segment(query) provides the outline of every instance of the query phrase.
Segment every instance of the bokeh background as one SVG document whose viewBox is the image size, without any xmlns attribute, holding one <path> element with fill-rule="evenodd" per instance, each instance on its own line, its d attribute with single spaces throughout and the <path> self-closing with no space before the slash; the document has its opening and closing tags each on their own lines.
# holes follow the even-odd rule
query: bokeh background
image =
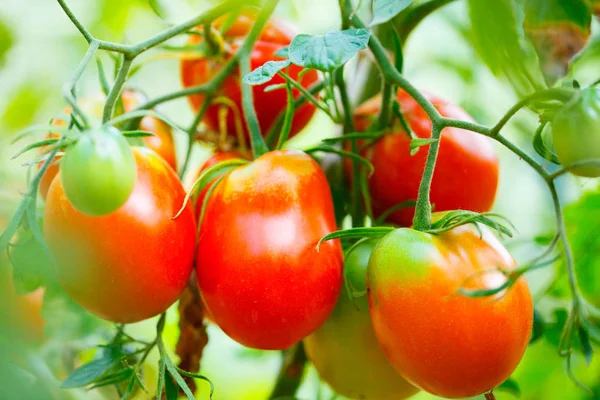
<svg viewBox="0 0 600 400">
<path fill-rule="evenodd" d="M 11 161 L 11 156 L 27 141 L 11 144 L 11 137 L 30 124 L 45 124 L 66 105 L 60 92 L 86 50 L 86 43 L 54 0 L 2 0 L 0 10 L 0 220 L 8 221 L 26 187 L 27 168 L 21 165 L 32 158 L 32 153 Z M 518 98 L 509 82 L 493 75 L 474 50 L 473 35 L 464 1 L 456 1 L 428 18 L 413 32 L 404 50 L 405 74 L 415 85 L 461 105 L 481 123 L 493 125 Z M 66 375 L 64 365 L 77 365 L 93 356 L 93 348 L 108 337 L 111 327 L 87 314 L 64 297 L 55 294 L 42 306 L 45 323 L 44 345 L 9 342 L 10 334 L 2 335 L 1 346 L 9 345 L 20 352 L 29 369 L 36 367 L 36 376 L 45 376 L 44 384 L 54 388 Z M 545 186 L 533 171 L 511 153 L 498 146 L 501 163 L 501 182 L 494 210 L 507 217 L 516 227 L 517 239 L 508 244 L 518 260 L 528 259 L 538 249 L 531 243 L 534 237 L 553 232 L 554 226 L 551 202 Z M 178 22 L 210 6 L 210 0 L 166 0 L 157 2 L 166 21 L 159 18 L 144 0 L 69 0 L 69 4 L 86 27 L 99 38 L 115 41 L 136 42 L 164 29 L 168 22 Z M 214 326 L 209 326 L 209 342 L 202 361 L 202 372 L 216 384 L 215 400 L 246 400 L 267 398 L 280 363 L 279 352 L 261 352 L 244 348 L 231 341 Z M 513 377 L 520 387 L 522 399 L 581 399 L 592 398 L 569 379 L 552 338 L 544 338 L 531 346 Z M 340 27 L 337 0 L 284 0 L 276 12 L 307 33 L 320 33 Z M 177 54 L 155 55 L 142 56 L 147 63 L 131 82 L 152 97 L 180 88 Z M 558 300 L 542 297 L 554 278 L 556 269 L 549 267 L 526 276 L 541 311 L 552 309 Z M 510 123 L 505 132 L 510 139 L 530 150 L 536 119 L 533 114 L 522 113 Z M 25 399 L 19 385 L 36 385 L 27 371 L 6 371 L 0 367 L 6 390 L 0 389 L 0 399 Z M 597 190 L 597 181 L 566 176 L 560 179 L 560 193 L 565 205 L 575 201 L 585 192 Z M 587 367 L 583 356 L 576 353 L 573 358 L 573 368 L 577 376 L 600 396 L 600 361 L 598 357 Z M 294 145 L 301 147 L 333 134 L 336 129 L 324 115 L 317 115 Z M 310 368 L 298 395 L 300 399 L 331 399 L 335 396 Z M 162 105 L 159 110 L 183 124 L 191 120 L 192 114 L 185 98 Z M 79 95 L 92 95 L 100 91 L 95 68 L 92 63 L 78 87 Z M 592 59 L 573 73 L 583 84 L 597 78 L 599 61 Z M 166 342 L 173 348 L 178 335 L 176 310 L 171 310 L 167 319 Z M 128 328 L 131 333 L 141 337 L 152 338 L 156 321 L 147 321 Z M 117 395 L 109 390 L 104 392 L 73 391 L 76 398 L 111 399 Z M 157 356 L 151 355 L 146 367 L 148 388 L 154 387 Z M 5 334 L 26 311 L 19 311 L 0 328 Z M 194 163 L 199 164 L 209 153 L 200 147 L 194 153 Z M 5 307 L 10 308 L 11 289 L 7 287 L 0 295 Z M 185 151 L 185 137 L 181 134 L 176 138 L 180 154 Z M 200 381 L 197 399 L 209 398 Z M 497 398 L 513 398 L 510 394 L 498 390 Z M 420 394 L 413 399 L 433 399 L 430 395 Z M 24 332 L 41 328 L 24 324 Z M 110 58 L 104 54 L 102 60 L 110 66 Z M 56 391 L 57 398 L 67 398 L 66 394 Z M 4 259 L 2 265 L 4 276 L 8 265 Z M 40 300 L 31 299 L 34 310 Z M 137 398 L 143 399 L 147 395 L 140 391 Z"/>
</svg>

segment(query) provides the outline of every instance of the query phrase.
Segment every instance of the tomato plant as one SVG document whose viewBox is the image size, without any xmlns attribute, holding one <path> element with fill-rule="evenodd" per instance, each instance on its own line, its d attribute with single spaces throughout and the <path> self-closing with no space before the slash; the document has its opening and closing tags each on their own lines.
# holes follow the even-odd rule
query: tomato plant
<svg viewBox="0 0 600 400">
<path fill-rule="evenodd" d="M 489 211 L 494 203 L 499 177 L 498 159 L 492 144 L 489 139 L 475 133 L 453 128 L 447 128 L 442 131 L 436 172 L 431 185 L 431 201 L 436 211 L 442 211 L 460 209 L 482 212 Z M 372 200 L 373 213 L 377 217 L 393 207 L 409 201 L 416 201 L 420 182 L 426 162 L 427 146 L 423 146 L 412 156 L 410 147 L 411 139 L 400 123 L 395 123 L 392 134 L 387 134 L 366 150 L 366 156 L 374 166 L 374 172 L 369 179 L 369 189 Z M 423 109 L 405 91 L 398 91 L 397 97 L 404 119 L 417 138 L 431 138 L 432 123 Z M 379 113 L 381 102 L 381 97 L 375 97 L 362 105 L 355 111 L 355 124 L 358 130 L 365 130 Z M 432 95 L 426 95 L 442 116 L 467 121 L 473 121 L 471 117 L 459 107 Z M 388 221 L 404 226 L 411 226 L 415 207 L 408 206 L 389 215 Z"/>
<path fill-rule="evenodd" d="M 238 49 L 242 40 L 248 33 L 256 17 L 254 13 L 246 12 L 241 14 L 231 26 L 223 34 L 227 47 L 222 54 L 215 55 L 199 54 L 195 57 L 181 60 L 181 77 L 184 88 L 188 88 L 206 83 L 222 69 L 224 65 L 231 57 L 231 53 Z M 220 119 L 221 108 L 228 110 L 226 117 L 226 133 L 237 138 L 238 126 L 243 130 L 244 137 L 248 138 L 248 130 L 242 122 L 242 103 L 239 72 L 234 72 L 224 80 L 216 95 L 228 100 L 225 104 L 213 102 L 207 109 L 203 120 L 209 129 L 221 132 Z M 283 59 L 275 54 L 284 47 L 289 45 L 296 32 L 282 21 L 272 18 L 264 29 L 255 43 L 250 54 L 251 69 L 256 69 L 268 61 Z M 268 86 L 285 83 L 284 78 L 277 76 L 269 84 L 253 86 L 253 99 L 261 131 L 265 135 L 278 117 L 286 108 L 287 96 L 284 90 L 265 91 Z M 294 114 L 290 133 L 290 137 L 302 130 L 310 120 L 315 110 L 315 106 L 306 102 Z M 303 87 L 308 88 L 319 79 L 315 70 L 308 70 L 292 65 L 287 72 L 291 78 L 300 82 Z M 199 110 L 205 99 L 204 95 L 199 94 L 188 97 L 195 110 Z M 202 42 L 199 36 L 194 35 L 189 38 L 188 45 L 198 45 Z M 294 98 L 300 97 L 300 92 L 294 88 Z M 223 21 L 217 21 L 216 26 L 220 27 Z M 236 125 L 236 117 L 239 121 Z"/>
<path fill-rule="evenodd" d="M 117 129 L 110 127 L 84 132 L 74 145 L 68 149 L 61 161 L 61 179 L 65 194 L 69 201 L 77 210 L 88 215 L 95 216 L 106 215 L 120 208 L 127 200 L 132 192 L 136 179 L 136 172 L 135 161 L 129 145 L 126 140 Z"/>
<path fill-rule="evenodd" d="M 552 121 L 552 137 L 554 146 L 560 162 L 567 167 L 573 164 L 600 159 L 600 91 L 595 88 L 582 89 L 576 97 L 557 112 Z M 600 163 L 576 166 L 570 170 L 573 174 L 585 177 L 600 177 Z"/>
<path fill-rule="evenodd" d="M 183 202 L 185 192 L 179 179 L 163 159 L 150 150 L 139 148 L 133 148 L 137 172 L 134 188 L 124 205 L 114 212 L 102 217 L 91 217 L 76 210 L 69 200 L 63 184 L 64 179 L 55 179 L 50 187 L 44 213 L 44 236 L 57 262 L 59 283 L 81 305 L 98 316 L 111 321 L 125 323 L 138 321 L 152 317 L 166 310 L 179 297 L 187 282 L 192 268 L 196 226 L 192 206 L 188 205 L 177 219 L 171 219 Z"/>
<path fill-rule="evenodd" d="M 447 398 L 462 398 L 475 396 L 491 390 L 509 378 L 521 359 L 531 336 L 533 315 L 532 299 L 525 278 L 519 278 L 510 289 L 497 294 L 490 298 L 471 298 L 460 294 L 459 290 L 480 290 L 493 289 L 506 283 L 515 263 L 511 256 L 487 228 L 463 226 L 439 235 L 433 235 L 406 228 L 394 230 L 379 241 L 369 261 L 368 269 L 369 307 L 376 335 L 386 355 L 396 370 L 410 382 L 430 393 Z"/>
<path fill-rule="evenodd" d="M 324 174 L 314 160 L 300 151 L 283 150 L 267 153 L 250 164 L 238 168 L 228 174 L 217 186 L 209 199 L 201 225 L 198 244 L 196 272 L 202 297 L 214 320 L 224 332 L 235 340 L 247 346 L 263 349 L 284 349 L 294 344 L 321 325 L 334 307 L 341 288 L 342 261 L 339 244 L 333 241 L 323 244 L 318 252 L 315 247 L 321 237 L 335 230 L 335 223 L 330 190 Z"/>
<path fill-rule="evenodd" d="M 336 307 L 324 324 L 304 340 L 307 354 L 322 378 L 338 393 L 350 398 L 379 399 L 404 399 L 416 393 L 418 389 L 406 382 L 392 367 L 387 360 L 377 341 L 371 322 L 366 296 L 351 298 L 349 293 L 343 291 L 340 295 Z M 366 290 L 366 271 L 369 258 L 376 242 L 372 240 L 358 245 L 347 257 L 344 263 L 344 268 L 352 293 L 362 292 Z"/>
</svg>

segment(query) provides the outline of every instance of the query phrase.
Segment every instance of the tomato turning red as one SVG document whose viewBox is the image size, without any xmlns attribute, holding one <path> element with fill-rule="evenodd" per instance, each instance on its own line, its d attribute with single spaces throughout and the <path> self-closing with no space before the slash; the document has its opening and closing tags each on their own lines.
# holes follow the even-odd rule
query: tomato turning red
<svg viewBox="0 0 600 400">
<path fill-rule="evenodd" d="M 486 227 L 480 226 L 482 235 L 472 226 L 461 226 L 447 233 L 433 235 L 406 228 L 397 229 L 380 240 L 375 248 L 369 261 L 368 270 L 369 307 L 376 336 L 390 362 L 402 376 L 415 385 L 430 393 L 447 398 L 463 398 L 475 396 L 495 388 L 510 376 L 522 358 L 531 336 L 533 316 L 532 300 L 526 281 L 522 277 L 509 289 L 490 297 L 473 298 L 456 292 L 461 288 L 468 290 L 494 289 L 505 283 L 509 272 L 514 268 L 515 262 L 507 251 Z"/>
<path fill-rule="evenodd" d="M 498 184 L 499 174 L 498 161 L 490 139 L 476 133 L 454 128 L 445 128 L 442 133 L 436 167 L 432 182 L 430 197 L 436 211 L 462 209 L 480 212 L 489 211 L 493 205 Z M 376 217 L 392 207 L 408 201 L 416 201 L 429 146 L 422 146 L 415 155 L 410 156 L 410 138 L 402 128 L 398 127 L 398 131 L 384 136 L 364 153 L 376 169 L 369 180 L 373 211 Z M 422 138 L 431 137 L 432 124 L 424 110 L 406 92 L 399 90 L 397 96 L 404 118 L 417 137 Z M 379 95 L 369 100 L 356 110 L 355 119 L 356 128 L 360 131 L 366 130 L 380 109 L 381 100 Z M 426 95 L 443 117 L 472 121 L 471 117 L 459 107 L 448 103 L 434 96 Z M 415 207 L 408 207 L 392 214 L 387 221 L 404 226 L 411 226 Z"/>
<path fill-rule="evenodd" d="M 325 175 L 314 160 L 301 151 L 282 150 L 267 153 L 250 164 L 233 169 L 217 186 L 208 201 L 200 230 L 196 269 L 201 295 L 213 319 L 227 335 L 244 345 L 262 349 L 284 349 L 298 342 L 321 325 L 334 308 L 342 283 L 342 255 L 338 241 L 329 241 L 322 244 L 317 253 L 316 246 L 320 238 L 336 229 L 331 194 Z"/>
<path fill-rule="evenodd" d="M 226 45 L 225 54 L 210 56 L 199 54 L 196 58 L 182 59 L 181 64 L 181 77 L 184 88 L 188 88 L 206 83 L 216 75 L 235 52 L 251 28 L 256 17 L 256 14 L 246 13 L 240 15 L 230 28 L 224 34 Z M 227 134 L 237 138 L 236 116 L 240 120 L 244 135 L 247 141 L 248 133 L 243 116 L 239 69 L 226 78 L 216 95 L 228 100 L 232 107 L 215 101 L 208 108 L 203 120 L 209 129 L 220 132 L 219 115 L 221 107 L 229 109 L 226 119 Z M 251 70 L 258 68 L 268 61 L 284 59 L 274 55 L 278 50 L 290 44 L 296 32 L 290 28 L 288 23 L 272 18 L 255 43 L 250 55 Z M 286 83 L 282 76 L 276 75 L 269 83 L 253 86 L 254 104 L 261 130 L 264 136 L 280 114 L 285 111 L 287 100 L 286 90 L 264 91 L 267 86 Z M 315 106 L 307 102 L 295 112 L 290 133 L 290 137 L 302 130 L 310 120 L 315 110 Z M 299 78 L 303 68 L 292 64 L 287 71 L 291 78 L 300 82 L 303 87 L 308 88 L 319 79 L 316 70 L 308 70 Z M 201 93 L 188 97 L 194 110 L 198 111 L 206 98 Z M 190 37 L 188 45 L 199 45 L 202 39 L 195 35 Z M 293 94 L 296 99 L 301 96 L 300 92 L 294 88 Z M 222 24 L 223 18 L 214 24 L 218 27 Z"/>
<path fill-rule="evenodd" d="M 133 191 L 125 204 L 115 212 L 101 217 L 90 217 L 76 211 L 67 199 L 60 179 L 55 179 L 51 185 L 45 208 L 43 230 L 48 245 L 57 262 L 59 283 L 78 303 L 91 312 L 107 320 L 122 323 L 137 322 L 154 316 L 166 310 L 179 296 L 185 287 L 190 275 L 194 256 L 196 225 L 192 205 L 188 204 L 178 219 L 172 219 L 183 203 L 186 193 L 174 171 L 164 160 L 151 150 L 142 148 L 133 148 L 137 169 L 137 177 Z"/>
</svg>

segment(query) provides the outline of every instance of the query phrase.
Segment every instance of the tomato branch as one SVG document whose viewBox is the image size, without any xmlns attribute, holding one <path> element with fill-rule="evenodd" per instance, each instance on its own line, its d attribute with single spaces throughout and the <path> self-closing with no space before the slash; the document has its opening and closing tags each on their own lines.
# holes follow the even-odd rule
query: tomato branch
<svg viewBox="0 0 600 400">
<path fill-rule="evenodd" d="M 63 95 L 74 111 L 82 120 L 85 127 L 89 126 L 89 121 L 77 103 L 75 95 L 75 88 L 84 71 L 96 53 L 99 45 L 97 41 L 92 41 L 89 46 L 87 51 L 77 68 L 73 76 L 70 81 L 66 83 L 63 89 Z"/>
<path fill-rule="evenodd" d="M 126 80 L 133 61 L 133 57 L 125 55 L 122 62 L 120 67 L 115 81 L 111 89 L 108 94 L 105 104 L 103 112 L 102 122 L 105 123 L 109 121 L 112 117 L 116 101 L 121 93 L 123 87 Z"/>
</svg>

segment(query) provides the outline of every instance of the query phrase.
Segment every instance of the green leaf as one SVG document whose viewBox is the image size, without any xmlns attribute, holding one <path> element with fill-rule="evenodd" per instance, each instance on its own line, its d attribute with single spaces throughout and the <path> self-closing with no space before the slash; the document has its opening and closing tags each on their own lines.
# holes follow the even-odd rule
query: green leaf
<svg viewBox="0 0 600 400">
<path fill-rule="evenodd" d="M 169 373 L 165 377 L 165 388 L 166 400 L 177 400 L 178 396 L 179 389 L 173 378 Z"/>
<path fill-rule="evenodd" d="M 387 22 L 390 20 L 413 3 L 413 0 L 373 0 L 372 7 L 373 18 L 369 26 L 371 27 L 383 23 Z"/>
<path fill-rule="evenodd" d="M 540 59 L 541 67 L 547 81 L 551 86 L 558 79 L 566 75 L 570 59 L 583 48 L 590 35 L 591 17 L 591 10 L 584 0 L 524 0 L 524 8 L 525 14 L 524 23 L 525 33 L 534 46 Z"/>
<path fill-rule="evenodd" d="M 282 61 L 269 61 L 254 70 L 243 78 L 243 82 L 247 84 L 254 85 L 260 85 L 270 81 L 278 72 L 284 68 L 288 67 L 292 62 L 288 60 L 284 60 Z"/>
<path fill-rule="evenodd" d="M 289 57 L 292 62 L 297 65 L 309 68 L 314 68 L 325 72 L 329 72 L 343 65 L 359 51 L 366 48 L 369 42 L 370 34 L 368 30 L 364 29 L 350 29 L 342 31 L 332 31 L 328 32 L 323 35 L 313 35 L 301 34 L 294 37 L 289 47 Z"/>
<path fill-rule="evenodd" d="M 322 237 L 319 241 L 317 245 L 317 251 L 322 242 L 335 239 L 362 238 L 380 238 L 397 229 L 393 227 L 362 227 L 360 228 L 351 228 L 349 229 L 336 231 Z"/>
<path fill-rule="evenodd" d="M 139 137 L 147 137 L 154 136 L 154 133 L 148 131 L 140 130 L 132 130 L 130 131 L 124 131 L 122 132 L 123 136 L 130 138 Z"/>
<path fill-rule="evenodd" d="M 78 368 L 61 384 L 61 388 L 70 388 L 81 387 L 89 385 L 101 377 L 112 367 L 119 361 L 112 356 L 112 352 L 104 350 L 102 358 L 96 359 Z"/>
<path fill-rule="evenodd" d="M 497 387 L 496 389 L 502 391 L 504 391 L 518 398 L 521 397 L 521 390 L 518 384 L 514 379 L 510 378 L 504 382 Z"/>
<path fill-rule="evenodd" d="M 274 54 L 274 56 L 278 57 L 282 57 L 287 58 L 289 54 L 289 46 L 284 46 L 277 50 Z"/>
<path fill-rule="evenodd" d="M 6 60 L 6 55 L 13 45 L 14 41 L 12 32 L 9 28 L 4 22 L 5 21 L 0 20 L 0 68 L 3 66 Z"/>
<path fill-rule="evenodd" d="M 545 322 L 541 314 L 534 308 L 534 316 L 532 330 L 532 334 L 530 339 L 529 344 L 531 344 L 539 340 L 544 335 L 545 329 Z"/>
<path fill-rule="evenodd" d="M 52 270 L 52 264 L 43 248 L 35 239 L 31 231 L 22 229 L 18 234 L 16 238 L 8 249 L 7 253 L 13 266 L 13 278 L 17 294 L 25 294 L 34 291 L 47 281 Z"/>
<path fill-rule="evenodd" d="M 506 77 L 520 97 L 548 87 L 542 74 L 534 48 L 526 39 L 522 26 L 524 14 L 521 4 L 511 0 L 496 0 L 492 1 L 468 0 L 470 18 L 474 45 L 479 55 L 495 75 Z"/>
</svg>

